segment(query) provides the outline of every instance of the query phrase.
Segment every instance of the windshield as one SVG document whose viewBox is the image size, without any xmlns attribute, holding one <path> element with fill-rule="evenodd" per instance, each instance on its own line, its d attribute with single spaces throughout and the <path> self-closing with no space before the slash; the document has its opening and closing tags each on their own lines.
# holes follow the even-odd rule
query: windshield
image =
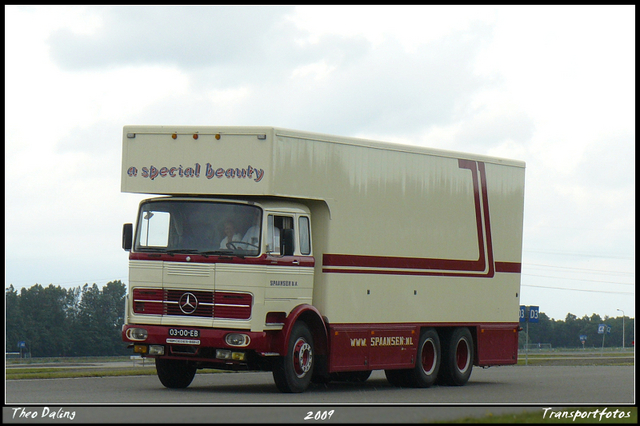
<svg viewBox="0 0 640 426">
<path fill-rule="evenodd" d="M 144 203 L 141 207 L 135 239 L 134 251 L 173 253 L 228 254 L 258 256 L 260 249 L 261 221 L 261 211 L 258 207 L 242 204 L 216 202 L 196 201 L 163 200 Z"/>
</svg>

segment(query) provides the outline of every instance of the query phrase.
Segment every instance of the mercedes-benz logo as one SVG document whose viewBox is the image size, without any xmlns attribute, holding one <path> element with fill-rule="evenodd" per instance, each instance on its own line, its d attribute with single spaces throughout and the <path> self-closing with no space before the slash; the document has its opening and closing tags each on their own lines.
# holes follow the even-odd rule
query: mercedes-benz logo
<svg viewBox="0 0 640 426">
<path fill-rule="evenodd" d="M 182 295 L 179 301 L 179 306 L 182 312 L 188 315 L 194 313 L 196 310 L 198 305 L 198 301 L 196 297 L 193 293 L 187 292 Z"/>
</svg>

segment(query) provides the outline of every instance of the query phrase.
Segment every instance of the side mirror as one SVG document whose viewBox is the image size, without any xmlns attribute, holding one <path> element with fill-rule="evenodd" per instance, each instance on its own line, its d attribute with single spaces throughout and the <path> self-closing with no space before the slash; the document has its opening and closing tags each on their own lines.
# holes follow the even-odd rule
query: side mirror
<svg viewBox="0 0 640 426">
<path fill-rule="evenodd" d="M 282 248 L 281 252 L 283 256 L 292 256 L 294 253 L 294 239 L 295 233 L 293 229 L 284 229 L 282 232 Z"/>
<path fill-rule="evenodd" d="M 130 251 L 132 247 L 133 227 L 131 223 L 128 223 L 123 225 L 122 239 L 122 248 L 126 251 Z"/>
</svg>

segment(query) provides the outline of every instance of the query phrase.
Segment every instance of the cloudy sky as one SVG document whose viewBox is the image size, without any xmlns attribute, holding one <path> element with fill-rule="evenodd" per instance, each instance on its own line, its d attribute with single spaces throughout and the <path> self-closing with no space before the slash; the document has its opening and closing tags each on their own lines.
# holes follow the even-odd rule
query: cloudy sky
<svg viewBox="0 0 640 426">
<path fill-rule="evenodd" d="M 17 288 L 53 284 L 69 288 L 119 279 L 128 283 L 128 256 L 121 248 L 121 224 L 134 221 L 138 203 L 145 196 L 120 193 L 121 126 L 132 124 L 185 125 L 266 125 L 424 146 L 517 159 L 527 162 L 521 304 L 536 305 L 551 318 L 564 319 L 567 314 L 612 316 L 635 316 L 635 6 L 583 6 L 253 7 L 115 7 L 5 6 L 5 283 Z"/>
</svg>

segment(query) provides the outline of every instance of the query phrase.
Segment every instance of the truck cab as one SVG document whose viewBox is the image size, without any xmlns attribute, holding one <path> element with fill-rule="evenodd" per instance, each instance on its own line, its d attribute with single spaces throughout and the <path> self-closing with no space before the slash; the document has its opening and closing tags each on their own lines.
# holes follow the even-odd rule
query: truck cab
<svg viewBox="0 0 640 426">
<path fill-rule="evenodd" d="M 159 197 L 141 201 L 136 224 L 125 224 L 123 231 L 123 248 L 130 253 L 130 288 L 124 334 L 134 345 L 135 350 L 146 355 L 190 356 L 193 361 L 205 365 L 231 369 L 256 368 L 252 365 L 260 356 L 279 355 L 265 335 L 282 330 L 287 316 L 298 306 L 312 303 L 314 261 L 311 242 L 310 210 L 301 204 L 267 200 L 247 200 L 204 197 Z"/>
</svg>

